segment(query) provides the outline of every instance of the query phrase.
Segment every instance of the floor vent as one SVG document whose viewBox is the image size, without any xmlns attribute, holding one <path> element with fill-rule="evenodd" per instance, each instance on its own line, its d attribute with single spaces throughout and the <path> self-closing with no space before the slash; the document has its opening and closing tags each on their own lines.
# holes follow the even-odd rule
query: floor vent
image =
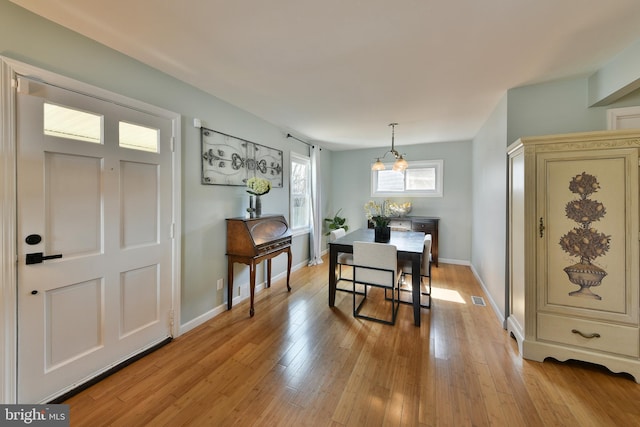
<svg viewBox="0 0 640 427">
<path fill-rule="evenodd" d="M 472 301 L 474 305 L 485 306 L 486 306 L 485 302 L 483 298 L 479 296 L 471 296 Z"/>
</svg>

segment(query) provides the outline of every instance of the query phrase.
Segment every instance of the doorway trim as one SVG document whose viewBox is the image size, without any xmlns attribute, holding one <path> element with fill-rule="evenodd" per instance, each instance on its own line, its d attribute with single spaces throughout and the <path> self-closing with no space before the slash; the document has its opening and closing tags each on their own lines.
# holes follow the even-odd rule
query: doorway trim
<svg viewBox="0 0 640 427">
<path fill-rule="evenodd" d="M 16 89 L 17 75 L 22 75 L 87 95 L 171 120 L 173 135 L 172 174 L 173 221 L 172 236 L 172 314 L 171 333 L 174 338 L 180 334 L 179 321 L 180 317 L 181 237 L 181 118 L 179 114 L 84 83 L 4 56 L 0 56 L 0 171 L 0 251 L 0 403 L 16 403 L 17 395 L 17 344 L 18 336 L 17 313 L 17 253 L 16 164 L 17 160 L 15 123 L 16 117 Z"/>
</svg>

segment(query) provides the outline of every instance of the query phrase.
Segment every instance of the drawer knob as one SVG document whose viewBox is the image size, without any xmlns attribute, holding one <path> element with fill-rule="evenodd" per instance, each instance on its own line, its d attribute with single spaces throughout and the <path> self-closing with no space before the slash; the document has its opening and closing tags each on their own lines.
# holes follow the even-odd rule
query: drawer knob
<svg viewBox="0 0 640 427">
<path fill-rule="evenodd" d="M 572 329 L 571 333 L 578 334 L 584 338 L 589 339 L 596 338 L 600 338 L 600 334 L 598 333 L 585 334 L 582 332 L 576 329 Z"/>
</svg>

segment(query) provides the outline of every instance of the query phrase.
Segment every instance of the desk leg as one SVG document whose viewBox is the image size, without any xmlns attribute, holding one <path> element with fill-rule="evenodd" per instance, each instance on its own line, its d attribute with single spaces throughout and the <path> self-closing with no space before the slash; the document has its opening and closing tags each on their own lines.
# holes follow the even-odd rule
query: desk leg
<svg viewBox="0 0 640 427">
<path fill-rule="evenodd" d="M 287 248 L 288 263 L 287 264 L 287 287 L 288 291 L 291 291 L 290 281 L 290 277 L 292 261 L 292 254 L 290 248 Z"/>
<path fill-rule="evenodd" d="M 413 255 L 412 258 L 412 295 L 414 318 L 414 326 L 420 326 L 421 322 L 420 313 L 421 308 L 420 305 L 420 290 L 421 278 L 420 274 L 421 260 L 420 261 L 421 255 Z"/>
<path fill-rule="evenodd" d="M 330 245 L 330 254 L 329 277 L 329 290 L 328 303 L 329 307 L 334 307 L 335 301 L 337 282 L 336 270 L 337 266 L 337 257 L 338 253 L 337 249 L 334 245 Z"/>
<path fill-rule="evenodd" d="M 227 280 L 228 288 L 228 303 L 227 301 L 228 310 L 231 310 L 232 306 L 233 290 L 233 281 L 234 277 L 233 272 L 233 264 L 234 264 L 233 260 L 229 257 L 228 258 L 228 276 Z"/>
<path fill-rule="evenodd" d="M 271 258 L 270 258 L 266 260 L 267 264 L 267 277 L 266 288 L 270 288 L 271 284 L 271 277 L 272 267 Z"/>
<path fill-rule="evenodd" d="M 250 311 L 249 313 L 251 318 L 254 316 L 254 302 L 255 286 L 256 266 L 254 261 L 252 261 L 249 266 L 250 268 Z"/>
</svg>

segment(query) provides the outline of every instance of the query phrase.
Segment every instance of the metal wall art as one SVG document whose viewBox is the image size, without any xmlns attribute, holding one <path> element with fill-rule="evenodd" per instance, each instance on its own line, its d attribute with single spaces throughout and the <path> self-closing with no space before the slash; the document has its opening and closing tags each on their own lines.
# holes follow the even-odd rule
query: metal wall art
<svg viewBox="0 0 640 427">
<path fill-rule="evenodd" d="M 205 128 L 201 128 L 202 170 L 202 184 L 244 186 L 249 178 L 258 177 L 270 180 L 273 187 L 283 187 L 283 152 L 279 150 L 228 135 L 220 132 Z"/>
</svg>

